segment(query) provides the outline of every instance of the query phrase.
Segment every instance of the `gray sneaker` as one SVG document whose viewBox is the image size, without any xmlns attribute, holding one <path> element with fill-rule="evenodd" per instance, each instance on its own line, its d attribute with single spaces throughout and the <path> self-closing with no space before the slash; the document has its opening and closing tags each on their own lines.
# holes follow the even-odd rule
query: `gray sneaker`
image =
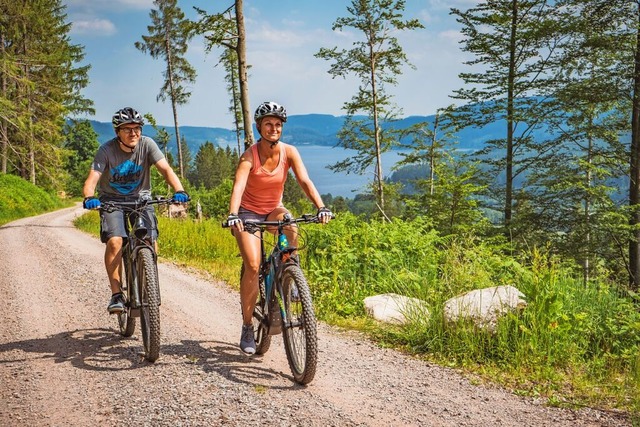
<svg viewBox="0 0 640 427">
<path fill-rule="evenodd" d="M 116 293 L 118 294 L 113 294 L 111 298 L 107 309 L 110 314 L 120 313 L 124 311 L 125 307 L 125 301 L 123 296 L 122 293 Z"/>
<path fill-rule="evenodd" d="M 255 354 L 256 348 L 254 336 L 253 325 L 243 325 L 242 330 L 240 343 L 240 347 L 243 352 L 250 355 Z"/>
</svg>

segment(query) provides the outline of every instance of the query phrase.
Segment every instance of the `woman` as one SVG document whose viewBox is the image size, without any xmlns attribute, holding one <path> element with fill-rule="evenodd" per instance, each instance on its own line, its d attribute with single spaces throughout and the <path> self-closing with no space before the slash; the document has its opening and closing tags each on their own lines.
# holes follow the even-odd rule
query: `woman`
<svg viewBox="0 0 640 427">
<path fill-rule="evenodd" d="M 255 236 L 244 231 L 243 222 L 250 219 L 257 220 L 281 220 L 288 211 L 282 203 L 285 182 L 290 168 L 293 172 L 301 188 L 318 209 L 318 216 L 323 224 L 328 222 L 332 215 L 330 210 L 325 207 L 319 194 L 309 177 L 297 148 L 280 141 L 283 124 L 288 118 L 284 107 L 274 102 L 264 102 L 257 108 L 254 117 L 261 139 L 242 154 L 236 171 L 227 221 L 237 241 L 243 262 L 243 272 L 240 285 L 240 294 L 243 322 L 240 345 L 241 350 L 247 354 L 255 354 L 255 341 L 252 323 L 252 317 L 258 294 L 258 278 L 260 262 L 260 241 Z M 290 243 L 295 247 L 297 239 L 296 233 L 288 229 L 286 233 Z"/>
</svg>

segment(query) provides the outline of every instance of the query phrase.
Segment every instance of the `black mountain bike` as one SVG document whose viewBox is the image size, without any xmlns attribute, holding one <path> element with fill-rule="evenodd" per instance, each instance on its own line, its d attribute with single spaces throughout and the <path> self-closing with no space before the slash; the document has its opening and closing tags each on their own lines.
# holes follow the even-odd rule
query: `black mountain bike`
<svg viewBox="0 0 640 427">
<path fill-rule="evenodd" d="M 155 362 L 159 356 L 160 340 L 160 313 L 159 308 L 161 303 L 155 244 L 147 235 L 147 230 L 140 214 L 148 205 L 157 204 L 172 204 L 172 199 L 158 198 L 157 199 L 126 202 L 105 201 L 101 203 L 100 209 L 109 212 L 120 210 L 126 215 L 127 236 L 123 242 L 123 249 L 121 271 L 121 287 L 125 300 L 125 310 L 117 315 L 120 334 L 125 337 L 130 337 L 134 334 L 136 326 L 136 318 L 140 318 L 143 345 L 145 359 L 150 362 Z"/>
<path fill-rule="evenodd" d="M 319 221 L 316 215 L 307 214 L 295 219 L 288 215 L 281 221 L 244 221 L 245 231 L 256 234 L 261 240 L 261 264 L 259 272 L 259 296 L 253 315 L 253 322 L 256 345 L 256 354 L 264 354 L 269 350 L 272 336 L 282 333 L 288 362 L 295 382 L 305 385 L 311 382 L 315 376 L 317 360 L 317 325 L 310 291 L 307 281 L 299 264 L 298 257 L 292 253 L 303 248 L 290 247 L 283 229 L 289 225 L 304 223 L 315 223 Z M 268 255 L 265 248 L 264 232 L 266 228 L 277 227 L 276 241 L 273 248 Z M 222 227 L 229 227 L 225 221 Z"/>
</svg>

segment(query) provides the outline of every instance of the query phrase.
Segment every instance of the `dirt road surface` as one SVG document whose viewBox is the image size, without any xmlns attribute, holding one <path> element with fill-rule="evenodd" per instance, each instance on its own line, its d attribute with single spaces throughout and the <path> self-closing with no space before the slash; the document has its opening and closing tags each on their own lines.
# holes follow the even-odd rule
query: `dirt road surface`
<svg viewBox="0 0 640 427">
<path fill-rule="evenodd" d="M 632 425 L 622 414 L 591 409 L 573 410 L 550 408 L 535 400 L 519 397 L 499 388 L 474 385 L 455 371 L 427 364 L 388 349 L 380 349 L 355 334 L 341 332 L 320 324 L 318 370 L 314 381 L 306 387 L 293 384 L 280 337 L 274 337 L 271 349 L 265 356 L 246 357 L 238 349 L 241 320 L 237 292 L 200 274 L 163 263 L 159 266 L 162 298 L 161 314 L 162 334 L 160 357 L 154 365 L 143 360 L 139 328 L 131 339 L 118 336 L 115 317 L 106 314 L 109 292 L 102 259 L 104 247 L 96 238 L 73 228 L 72 220 L 83 213 L 80 206 L 22 220 L 0 227 L 0 385 L 0 426 L 260 426 L 264 424 L 283 426 L 619 426 Z"/>
</svg>

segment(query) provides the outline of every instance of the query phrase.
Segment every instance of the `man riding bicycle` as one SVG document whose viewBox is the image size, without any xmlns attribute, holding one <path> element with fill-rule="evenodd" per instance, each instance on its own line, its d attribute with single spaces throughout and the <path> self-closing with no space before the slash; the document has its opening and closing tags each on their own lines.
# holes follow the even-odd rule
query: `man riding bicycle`
<svg viewBox="0 0 640 427">
<path fill-rule="evenodd" d="M 154 164 L 166 181 L 176 191 L 172 199 L 178 203 L 185 203 L 190 200 L 178 177 L 153 139 L 142 135 L 143 117 L 135 110 L 129 106 L 119 110 L 113 115 L 112 122 L 116 137 L 100 146 L 96 154 L 83 188 L 84 201 L 83 205 L 85 209 L 99 209 L 102 201 L 135 201 L 151 198 L 150 177 L 150 168 Z M 110 313 L 121 313 L 125 307 L 125 302 L 121 290 L 121 268 L 123 239 L 126 235 L 126 214 L 121 211 L 107 212 L 100 210 L 100 231 L 101 241 L 106 244 L 104 260 L 112 294 L 107 308 Z M 158 235 L 157 220 L 153 206 L 148 205 L 142 215 L 150 239 L 155 242 Z M 100 197 L 95 196 L 96 186 Z"/>
</svg>

